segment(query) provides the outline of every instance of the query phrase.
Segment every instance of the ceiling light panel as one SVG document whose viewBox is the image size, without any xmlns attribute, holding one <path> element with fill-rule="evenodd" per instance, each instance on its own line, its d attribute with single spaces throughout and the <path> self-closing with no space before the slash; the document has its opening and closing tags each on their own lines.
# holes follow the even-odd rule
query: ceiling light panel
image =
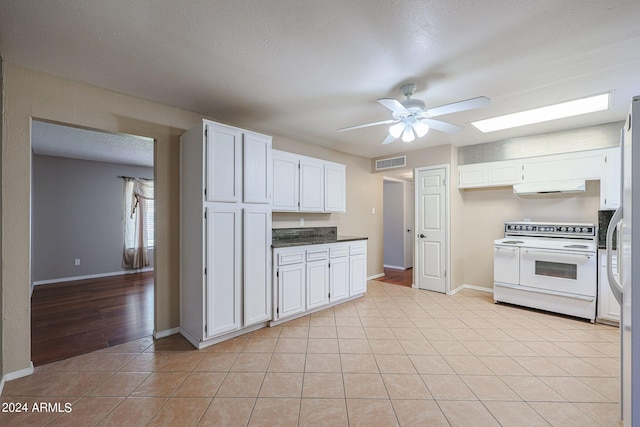
<svg viewBox="0 0 640 427">
<path fill-rule="evenodd" d="M 569 117 L 605 110 L 609 109 L 610 97 L 610 93 L 605 93 L 594 96 L 538 108 L 477 121 L 470 123 L 479 130 L 484 133 L 507 129 Z"/>
</svg>

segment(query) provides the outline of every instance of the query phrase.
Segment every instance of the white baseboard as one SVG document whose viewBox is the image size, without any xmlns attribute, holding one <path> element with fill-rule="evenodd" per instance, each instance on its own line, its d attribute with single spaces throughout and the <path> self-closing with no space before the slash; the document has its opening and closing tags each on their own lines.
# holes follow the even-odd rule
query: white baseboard
<svg viewBox="0 0 640 427">
<path fill-rule="evenodd" d="M 403 266 L 399 266 L 391 265 L 384 264 L 383 267 L 385 268 L 397 270 L 402 270 L 402 271 L 406 270 Z"/>
<path fill-rule="evenodd" d="M 159 339 L 163 338 L 180 333 L 182 328 L 178 327 L 166 330 L 160 331 L 155 331 L 154 329 L 153 335 L 154 339 Z"/>
<path fill-rule="evenodd" d="M 384 273 L 380 273 L 378 274 L 377 274 L 367 277 L 367 280 L 374 280 L 381 277 L 384 277 L 385 274 Z"/>
<path fill-rule="evenodd" d="M 493 288 L 490 288 L 479 286 L 464 284 L 447 293 L 449 295 L 453 295 L 465 289 L 473 290 L 483 292 L 489 293 L 493 294 Z"/>
<path fill-rule="evenodd" d="M 122 275 L 133 274 L 137 273 L 154 271 L 154 267 L 147 267 L 147 268 L 132 270 L 126 270 L 115 272 L 102 273 L 89 275 L 78 276 L 53 279 L 42 280 L 33 282 L 33 286 L 73 281 L 84 280 L 98 278 L 108 277 Z"/>
<path fill-rule="evenodd" d="M 30 366 L 27 368 L 5 374 L 0 381 L 0 395 L 2 395 L 3 388 L 6 382 L 17 379 L 34 374 L 34 367 L 33 362 L 30 362 Z"/>
</svg>

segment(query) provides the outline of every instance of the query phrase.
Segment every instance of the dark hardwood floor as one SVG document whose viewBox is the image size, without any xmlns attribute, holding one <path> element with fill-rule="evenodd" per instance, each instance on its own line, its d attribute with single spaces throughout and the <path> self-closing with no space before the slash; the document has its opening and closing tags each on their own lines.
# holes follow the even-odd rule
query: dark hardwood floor
<svg viewBox="0 0 640 427">
<path fill-rule="evenodd" d="M 154 280 L 153 271 L 94 279 L 36 286 L 31 299 L 31 327 L 32 361 L 37 366 L 68 358 L 151 335 L 153 331 L 153 304 Z"/>
<path fill-rule="evenodd" d="M 413 270 L 410 268 L 406 270 L 401 270 L 384 268 L 384 272 L 385 276 L 376 280 L 380 281 L 403 286 L 411 287 L 413 282 L 412 275 Z"/>
</svg>

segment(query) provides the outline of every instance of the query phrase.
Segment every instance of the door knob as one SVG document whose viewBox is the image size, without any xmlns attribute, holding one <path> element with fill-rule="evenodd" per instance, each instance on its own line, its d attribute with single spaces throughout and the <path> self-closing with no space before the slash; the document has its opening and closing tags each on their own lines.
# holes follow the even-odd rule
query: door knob
<svg viewBox="0 0 640 427">
<path fill-rule="evenodd" d="M 426 236 L 423 234 L 419 234 L 420 239 L 421 238 L 425 238 Z"/>
<path fill-rule="evenodd" d="M 407 232 L 411 232 L 411 229 L 407 229 Z"/>
</svg>

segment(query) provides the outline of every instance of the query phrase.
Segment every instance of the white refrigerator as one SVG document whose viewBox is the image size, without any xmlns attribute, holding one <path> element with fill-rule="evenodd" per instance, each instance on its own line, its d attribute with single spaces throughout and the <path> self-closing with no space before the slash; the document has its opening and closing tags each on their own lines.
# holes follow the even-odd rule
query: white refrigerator
<svg viewBox="0 0 640 427">
<path fill-rule="evenodd" d="M 625 427 L 640 426 L 640 96 L 635 96 L 632 102 L 622 135 L 621 147 L 622 153 L 622 203 L 612 218 L 607 234 L 608 264 L 608 274 L 612 290 L 621 305 L 621 412 Z M 616 223 L 618 230 L 618 276 L 614 275 L 611 270 L 611 243 Z"/>
</svg>

